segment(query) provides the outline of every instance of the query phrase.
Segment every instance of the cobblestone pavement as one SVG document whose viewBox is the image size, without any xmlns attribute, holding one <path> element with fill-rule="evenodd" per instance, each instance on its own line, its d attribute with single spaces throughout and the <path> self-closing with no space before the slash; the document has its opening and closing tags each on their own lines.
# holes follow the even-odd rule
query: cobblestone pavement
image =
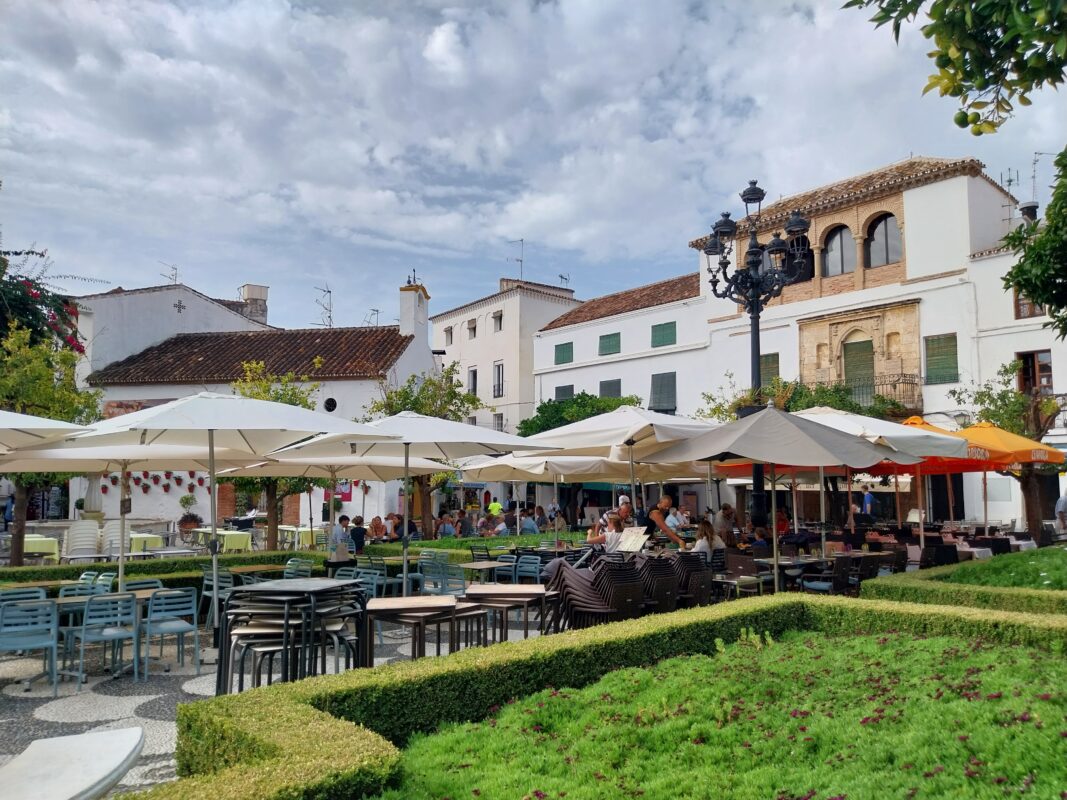
<svg viewBox="0 0 1067 800">
<path fill-rule="evenodd" d="M 78 693 L 74 679 L 62 679 L 55 699 L 47 679 L 39 679 L 26 686 L 22 680 L 42 671 L 40 658 L 0 657 L 0 766 L 22 751 L 35 739 L 140 725 L 145 730 L 145 744 L 139 759 L 116 788 L 115 793 L 143 788 L 175 778 L 176 712 L 178 704 L 196 701 L 214 694 L 215 674 L 213 665 L 204 665 L 199 677 L 189 656 L 184 666 L 177 666 L 175 646 L 170 645 L 164 649 L 164 662 L 171 670 L 165 673 L 162 664 L 152 663 L 148 681 L 134 682 L 131 673 L 113 679 L 105 670 L 100 646 L 87 651 L 88 680 Z M 375 646 L 375 665 L 410 657 L 412 639 L 406 629 L 384 625 L 384 642 Z M 522 627 L 512 618 L 510 639 L 522 638 Z M 432 658 L 436 648 L 436 637 L 432 633 L 426 644 L 427 655 Z M 332 651 L 328 659 L 328 671 L 333 672 Z M 153 656 L 158 655 L 157 643 L 153 649 Z"/>
</svg>

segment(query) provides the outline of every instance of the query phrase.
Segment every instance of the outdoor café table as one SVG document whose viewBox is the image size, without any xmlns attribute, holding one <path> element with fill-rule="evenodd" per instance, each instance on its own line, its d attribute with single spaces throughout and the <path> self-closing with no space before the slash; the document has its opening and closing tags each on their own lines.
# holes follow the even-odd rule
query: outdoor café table
<svg viewBox="0 0 1067 800">
<path fill-rule="evenodd" d="M 372 667 L 374 663 L 373 658 L 374 643 L 372 633 L 372 622 L 376 620 L 403 617 L 410 619 L 415 615 L 425 614 L 427 619 L 435 619 L 445 612 L 454 612 L 458 600 L 452 595 L 421 595 L 409 597 L 381 597 L 368 600 L 364 622 L 364 628 L 362 638 L 362 654 L 364 666 Z M 424 654 L 424 642 L 420 641 L 423 637 L 413 635 L 412 648 L 412 657 L 417 658 L 420 654 Z M 424 621 L 416 626 L 416 633 L 423 631 Z"/>
<path fill-rule="evenodd" d="M 1032 540 L 1019 540 L 1012 538 L 1010 539 L 1012 550 L 1015 551 L 1022 551 L 1036 549 L 1037 547 L 1036 543 Z"/>
<path fill-rule="evenodd" d="M 286 569 L 285 565 L 279 564 L 265 564 L 261 565 L 245 565 L 228 568 L 232 574 L 249 574 L 275 572 L 282 572 Z"/>
<path fill-rule="evenodd" d="M 761 596 L 763 592 L 763 580 L 756 576 L 739 575 L 731 578 L 724 575 L 715 575 L 712 582 L 727 586 L 727 594 L 732 588 L 735 598 L 740 599 L 740 590 L 742 587 L 755 586 Z"/>
<path fill-rule="evenodd" d="M 163 547 L 159 548 L 151 548 L 148 552 L 152 555 L 158 558 L 189 556 L 197 555 L 197 551 L 190 549 L 174 547 Z"/>
<path fill-rule="evenodd" d="M 24 551 L 26 555 L 44 556 L 49 557 L 58 562 L 59 554 L 59 542 L 57 538 L 46 537 L 35 534 L 26 534 L 24 538 Z"/>
<path fill-rule="evenodd" d="M 298 578 L 267 581 L 235 588 L 227 598 L 224 613 L 220 615 L 219 650 L 216 678 L 216 695 L 228 694 L 232 684 L 230 635 L 231 604 L 237 601 L 253 601 L 264 607 L 276 606 L 282 617 L 282 648 L 286 656 L 280 659 L 283 682 L 288 681 L 291 675 L 301 679 L 308 674 L 308 664 L 315 659 L 308 647 L 317 625 L 317 601 L 326 599 L 337 590 L 360 586 L 358 581 L 327 578 Z M 301 617 L 299 647 L 295 646 L 290 621 L 296 613 Z M 299 654 L 306 651 L 310 659 L 300 661 Z"/>
<path fill-rule="evenodd" d="M 149 550 L 151 548 L 159 548 L 163 546 L 164 542 L 162 536 L 153 534 L 137 533 L 132 533 L 130 536 L 130 549 L 134 552 L 141 552 Z"/>
<path fill-rule="evenodd" d="M 522 608 L 524 619 L 524 639 L 529 637 L 529 607 L 531 603 L 538 603 L 541 611 L 540 623 L 543 627 L 546 616 L 546 587 L 542 584 L 471 584 L 466 590 L 464 599 L 490 606 L 496 601 L 507 608 Z M 506 609 L 501 621 L 501 640 L 507 640 Z"/>
<path fill-rule="evenodd" d="M 985 559 L 993 557 L 993 552 L 991 548 L 977 547 L 973 547 L 962 545 L 957 545 L 957 551 L 961 556 L 965 553 L 970 553 L 972 559 Z"/>
<path fill-rule="evenodd" d="M 55 598 L 55 602 L 58 609 L 64 613 L 71 608 L 80 606 L 84 608 L 90 598 L 108 596 L 107 595 L 88 595 L 72 596 Z M 140 589 L 129 592 L 122 592 L 134 595 L 139 605 L 144 605 L 149 599 L 153 592 L 160 590 L 153 588 Z M 109 594 L 116 594 L 115 591 Z"/>
<path fill-rule="evenodd" d="M 315 543 L 315 529 L 311 528 L 286 525 L 279 525 L 278 530 L 287 534 L 286 541 L 295 547 L 311 549 Z"/>
<path fill-rule="evenodd" d="M 43 588 L 48 589 L 77 584 L 81 581 L 71 579 L 69 580 L 46 580 L 10 583 L 4 583 L 0 588 L 6 589 L 21 588 Z"/>
<path fill-rule="evenodd" d="M 481 573 L 481 580 L 486 583 L 491 582 L 493 570 L 503 565 L 501 561 L 484 560 L 480 561 L 472 561 L 459 564 L 463 570 L 478 571 Z"/>
<path fill-rule="evenodd" d="M 227 552 L 251 551 L 251 531 L 228 531 L 220 529 L 216 531 L 220 544 L 220 551 Z M 211 537 L 211 528 L 197 528 L 193 530 L 197 535 L 199 543 L 206 546 Z"/>
</svg>

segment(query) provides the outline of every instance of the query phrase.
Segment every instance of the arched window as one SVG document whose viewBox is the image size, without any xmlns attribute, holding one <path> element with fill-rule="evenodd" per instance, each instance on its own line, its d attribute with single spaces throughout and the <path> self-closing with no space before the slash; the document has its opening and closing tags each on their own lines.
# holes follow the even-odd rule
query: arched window
<svg viewBox="0 0 1067 800">
<path fill-rule="evenodd" d="M 870 228 L 870 235 L 866 242 L 866 265 L 871 268 L 900 262 L 902 255 L 902 246 L 899 228 L 895 216 L 891 214 L 887 214 L 878 218 Z"/>
<path fill-rule="evenodd" d="M 830 277 L 854 272 L 856 267 L 856 251 L 853 237 L 849 229 L 843 225 L 832 231 L 827 239 L 823 254 L 823 277 Z"/>
</svg>

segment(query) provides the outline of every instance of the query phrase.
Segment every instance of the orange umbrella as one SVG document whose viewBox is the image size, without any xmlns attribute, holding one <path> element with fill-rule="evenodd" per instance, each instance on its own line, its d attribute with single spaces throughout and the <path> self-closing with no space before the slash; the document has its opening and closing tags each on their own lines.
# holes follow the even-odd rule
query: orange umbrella
<svg viewBox="0 0 1067 800">
<path fill-rule="evenodd" d="M 992 453 L 1005 453 L 1007 464 L 1040 463 L 1059 464 L 1064 463 L 1065 455 L 1061 450 L 1007 431 L 989 422 L 979 422 L 964 429 L 959 433 L 968 439 L 969 445 L 988 449 Z"/>
</svg>

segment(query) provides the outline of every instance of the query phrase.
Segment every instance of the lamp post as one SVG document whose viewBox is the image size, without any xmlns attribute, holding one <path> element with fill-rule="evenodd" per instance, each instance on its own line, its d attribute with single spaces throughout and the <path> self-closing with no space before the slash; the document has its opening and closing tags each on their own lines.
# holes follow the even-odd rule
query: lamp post
<svg viewBox="0 0 1067 800">
<path fill-rule="evenodd" d="M 712 228 L 712 233 L 704 249 L 712 292 L 718 298 L 730 300 L 744 307 L 750 318 L 750 357 L 751 385 L 756 405 L 740 409 L 739 416 L 747 416 L 760 408 L 759 395 L 762 385 L 760 370 L 760 318 L 762 310 L 771 299 L 780 295 L 784 287 L 795 280 L 805 257 L 805 247 L 800 242 L 810 228 L 810 222 L 794 210 L 783 227 L 787 237 L 784 241 L 777 231 L 766 244 L 759 243 L 756 233 L 765 192 L 753 179 L 739 195 L 745 206 L 745 221 L 749 234 L 746 248 L 742 251 L 738 248 L 736 267 L 731 271 L 735 243 L 739 243 L 737 222 L 731 219 L 729 212 L 724 212 Z M 763 464 L 753 464 L 752 520 L 754 525 L 767 525 Z"/>
</svg>

